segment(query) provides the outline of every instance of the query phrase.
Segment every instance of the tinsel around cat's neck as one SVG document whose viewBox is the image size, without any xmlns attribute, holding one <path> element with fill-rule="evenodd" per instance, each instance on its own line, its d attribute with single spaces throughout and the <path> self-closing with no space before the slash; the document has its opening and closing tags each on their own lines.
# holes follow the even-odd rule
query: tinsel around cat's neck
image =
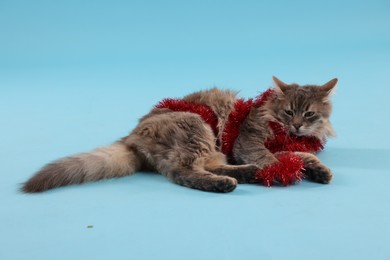
<svg viewBox="0 0 390 260">
<path fill-rule="evenodd" d="M 230 160 L 234 157 L 232 156 L 234 144 L 240 133 L 240 128 L 245 119 L 247 118 L 250 112 L 253 107 L 260 107 L 264 105 L 274 94 L 274 89 L 269 89 L 261 94 L 257 96 L 254 100 L 250 99 L 246 101 L 243 99 L 238 99 L 235 104 L 233 111 L 230 113 L 222 134 L 222 143 L 221 148 L 223 153 L 227 155 Z"/>
<path fill-rule="evenodd" d="M 268 89 L 268 90 L 259 95 L 254 99 L 250 99 L 246 100 L 242 99 L 238 99 L 235 104 L 233 110 L 230 114 L 221 135 L 221 149 L 223 153 L 227 155 L 230 160 L 232 160 L 233 146 L 240 133 L 240 129 L 245 120 L 248 116 L 252 108 L 262 107 L 274 94 L 274 89 Z M 309 136 L 299 136 L 289 135 L 285 128 L 279 122 L 269 122 L 269 126 L 272 130 L 274 134 L 273 138 L 266 139 L 265 146 L 272 152 L 290 151 L 313 152 L 317 152 L 323 149 L 324 145 L 318 138 Z M 190 112 L 200 115 L 203 120 L 210 125 L 216 135 L 218 136 L 218 118 L 210 107 L 200 104 L 188 102 L 180 99 L 165 99 L 155 106 L 155 108 L 166 108 L 173 111 Z"/>
</svg>

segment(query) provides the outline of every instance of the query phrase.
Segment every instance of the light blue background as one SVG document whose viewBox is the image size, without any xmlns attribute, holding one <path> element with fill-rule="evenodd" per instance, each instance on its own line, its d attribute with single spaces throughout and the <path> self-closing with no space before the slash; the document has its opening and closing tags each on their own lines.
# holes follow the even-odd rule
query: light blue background
<svg viewBox="0 0 390 260">
<path fill-rule="evenodd" d="M 384 0 L 343 1 L 84 1 L 0 0 L 0 259 L 317 259 L 390 259 L 390 209 L 389 205 L 390 159 L 389 141 L 390 3 Z M 164 97 L 179 97 L 190 92 L 214 86 L 239 90 L 242 97 L 252 97 L 272 85 L 272 74 L 287 82 L 310 83 L 324 83 L 335 76 L 340 80 L 334 100 L 333 122 L 339 136 L 330 141 L 320 157 L 334 172 L 334 182 L 327 186 L 305 182 L 287 188 L 241 185 L 231 194 L 216 194 L 187 189 L 174 184 L 159 175 L 141 173 L 126 178 L 63 188 L 36 195 L 18 193 L 19 186 L 45 163 L 58 158 L 108 144 L 127 134 L 150 108 Z"/>
</svg>

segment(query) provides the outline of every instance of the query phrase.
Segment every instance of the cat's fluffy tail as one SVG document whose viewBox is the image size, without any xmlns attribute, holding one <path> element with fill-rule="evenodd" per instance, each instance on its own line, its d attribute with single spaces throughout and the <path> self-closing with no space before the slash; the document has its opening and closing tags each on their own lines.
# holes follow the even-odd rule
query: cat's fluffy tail
<svg viewBox="0 0 390 260">
<path fill-rule="evenodd" d="M 132 174 L 140 168 L 140 161 L 135 152 L 120 141 L 109 146 L 99 148 L 88 153 L 84 153 L 60 159 L 46 165 L 26 182 L 21 189 L 22 191 L 30 193 L 37 192 L 41 192 L 58 187 L 73 184 L 77 184 L 104 179 L 120 177 Z"/>
</svg>

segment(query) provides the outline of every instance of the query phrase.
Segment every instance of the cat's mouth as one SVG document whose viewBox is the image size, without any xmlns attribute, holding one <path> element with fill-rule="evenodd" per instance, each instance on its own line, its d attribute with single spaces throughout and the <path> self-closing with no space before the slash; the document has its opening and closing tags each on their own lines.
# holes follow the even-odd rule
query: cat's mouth
<svg viewBox="0 0 390 260">
<path fill-rule="evenodd" d="M 287 129 L 289 129 L 288 133 L 296 136 L 303 136 L 310 135 L 310 133 L 306 130 L 308 129 L 301 128 L 303 127 L 297 129 L 297 128 L 291 126 Z"/>
</svg>

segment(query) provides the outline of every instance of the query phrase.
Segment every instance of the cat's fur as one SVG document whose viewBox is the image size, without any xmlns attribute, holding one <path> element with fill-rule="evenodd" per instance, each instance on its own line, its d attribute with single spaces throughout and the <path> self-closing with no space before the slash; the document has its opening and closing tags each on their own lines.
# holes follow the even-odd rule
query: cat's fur
<svg viewBox="0 0 390 260">
<path fill-rule="evenodd" d="M 229 192 L 235 189 L 238 183 L 250 183 L 254 181 L 256 171 L 277 162 L 276 156 L 269 151 L 264 145 L 265 140 L 272 134 L 267 124 L 269 120 L 281 122 L 290 134 L 314 136 L 323 141 L 334 133 L 329 121 L 331 110 L 329 95 L 336 85 L 337 79 L 331 80 L 323 86 L 287 84 L 274 77 L 275 93 L 262 107 L 253 107 L 241 127 L 239 135 L 233 147 L 233 159 L 239 165 L 228 165 L 225 155 L 220 152 L 221 134 L 237 99 L 235 92 L 215 88 L 186 96 L 182 100 L 209 106 L 218 118 L 218 135 L 214 134 L 210 126 L 204 122 L 198 114 L 187 112 L 175 112 L 168 109 L 155 108 L 141 119 L 137 127 L 127 136 L 110 146 L 99 148 L 91 152 L 76 155 L 57 160 L 47 165 L 26 182 L 22 188 L 23 192 L 40 192 L 62 186 L 130 175 L 138 171 L 156 171 L 166 176 L 177 184 L 204 191 Z M 321 183 L 329 183 L 332 177 L 331 171 L 319 161 L 317 157 L 311 153 L 297 152 L 304 162 L 305 178 Z"/>
</svg>

